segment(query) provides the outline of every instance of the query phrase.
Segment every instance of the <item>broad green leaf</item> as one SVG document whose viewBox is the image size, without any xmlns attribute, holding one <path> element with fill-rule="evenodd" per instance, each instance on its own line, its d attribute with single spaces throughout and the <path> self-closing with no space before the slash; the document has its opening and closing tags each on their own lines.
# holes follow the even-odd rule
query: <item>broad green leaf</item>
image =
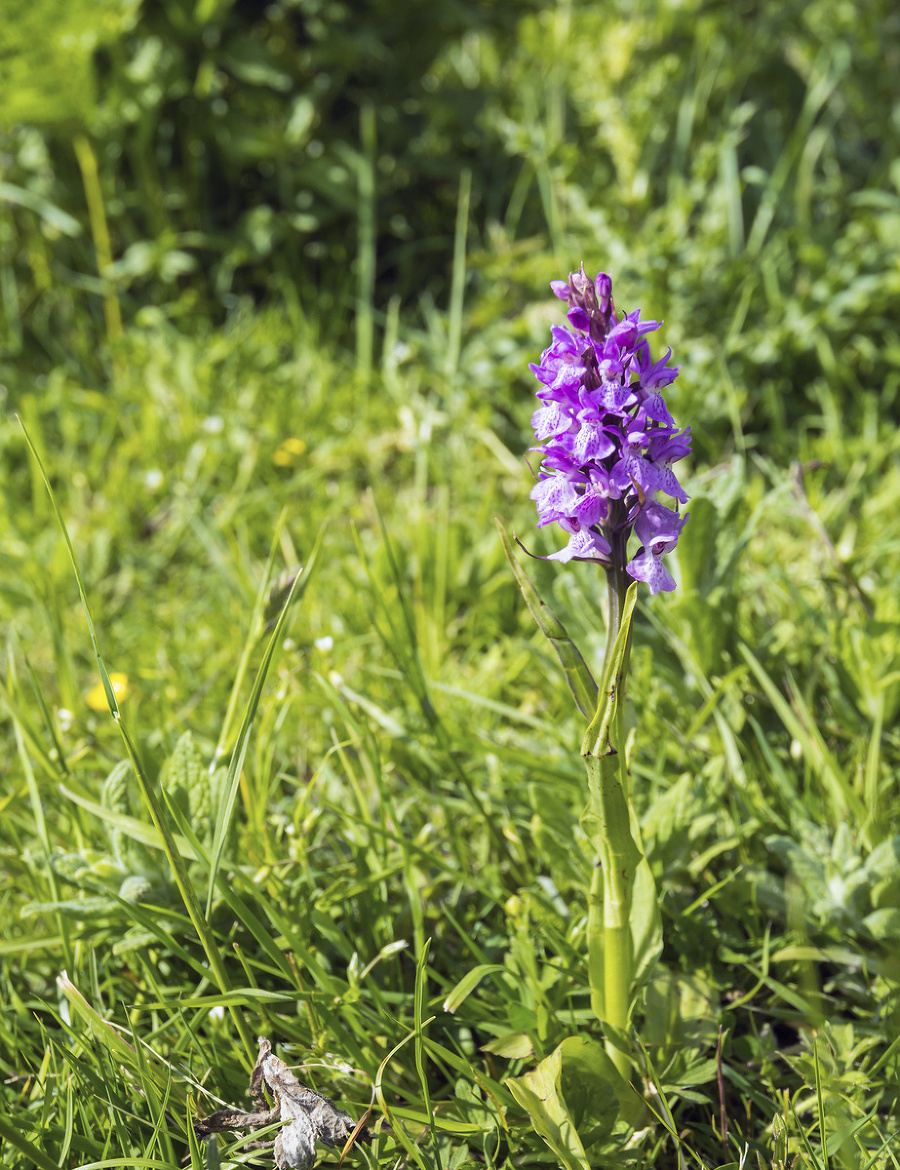
<svg viewBox="0 0 900 1170">
<path fill-rule="evenodd" d="M 663 933 L 658 893 L 655 880 L 647 858 L 642 856 L 635 871 L 630 916 L 633 952 L 633 990 L 644 985 L 651 974 L 662 951 Z"/>
<path fill-rule="evenodd" d="M 211 805 L 210 776 L 194 744 L 191 732 L 185 732 L 178 740 L 171 755 L 165 764 L 162 776 L 162 788 L 170 803 L 174 803 L 187 816 L 198 839 L 204 844 L 212 836 L 210 823 Z"/>
<path fill-rule="evenodd" d="M 544 1140 L 567 1170 L 591 1170 L 591 1165 L 563 1096 L 561 1086 L 562 1049 L 558 1048 L 534 1069 L 518 1078 L 510 1079 L 505 1083 L 518 1104 L 527 1114 L 536 1133 Z"/>
<path fill-rule="evenodd" d="M 562 1072 L 567 1089 L 567 1098 L 574 1104 L 574 1091 L 567 1086 L 573 1082 L 583 1087 L 596 1103 L 585 1119 L 595 1121 L 609 1108 L 603 1102 L 608 1102 L 611 1094 L 616 1098 L 619 1115 L 630 1124 L 638 1124 L 644 1117 L 646 1110 L 643 1100 L 631 1084 L 622 1077 L 602 1044 L 590 1038 L 568 1037 L 560 1046 L 563 1058 Z"/>
<path fill-rule="evenodd" d="M 645 1107 L 639 1095 L 621 1075 L 602 1045 L 589 1038 L 569 1037 L 535 1068 L 521 1077 L 508 1080 L 507 1085 L 517 1102 L 527 1112 L 535 1130 L 551 1148 L 567 1170 L 590 1170 L 592 1163 L 585 1150 L 578 1128 L 590 1126 L 594 1136 L 611 1131 L 618 1116 L 630 1124 L 638 1124 L 644 1117 Z"/>
<path fill-rule="evenodd" d="M 900 909 L 894 907 L 877 910 L 864 917 L 862 923 L 875 939 L 885 942 L 895 942 L 900 936 Z"/>
</svg>

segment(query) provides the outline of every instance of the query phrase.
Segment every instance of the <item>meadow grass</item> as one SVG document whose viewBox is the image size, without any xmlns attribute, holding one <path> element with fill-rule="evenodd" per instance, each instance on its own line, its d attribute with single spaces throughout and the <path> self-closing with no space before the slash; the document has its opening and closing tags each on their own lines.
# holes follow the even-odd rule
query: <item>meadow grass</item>
<svg viewBox="0 0 900 1170">
<path fill-rule="evenodd" d="M 559 1164 L 505 1084 L 595 1025 L 586 971 L 586 897 L 594 858 L 579 821 L 586 797 L 578 746 L 585 728 L 508 569 L 493 517 L 537 552 L 556 547 L 535 529 L 524 457 L 535 388 L 527 370 L 560 315 L 545 286 L 585 258 L 615 269 L 617 305 L 662 317 L 680 363 L 676 414 L 695 426 L 690 517 L 678 547 L 678 591 L 638 603 L 629 685 L 635 725 L 634 794 L 663 917 L 664 949 L 635 1016 L 639 1084 L 649 1108 L 637 1129 L 576 1076 L 559 1085 L 593 1167 L 897 1167 L 900 940 L 898 528 L 896 197 L 886 169 L 863 181 L 871 97 L 885 73 L 865 74 L 877 15 L 841 26 L 816 56 L 829 5 L 767 9 L 746 58 L 725 49 L 742 32 L 739 13 L 694 21 L 665 7 L 613 21 L 563 6 L 522 21 L 515 52 L 500 65 L 465 41 L 459 66 L 506 73 L 506 106 L 493 112 L 523 170 L 497 222 L 473 239 L 471 177 L 460 171 L 446 301 L 375 309 L 372 189 L 360 182 L 358 314 L 333 317 L 240 301 L 222 326 L 147 305 L 105 349 L 101 297 L 72 315 L 65 345 L 49 329 L 40 378 L 4 355 L 7 392 L 43 464 L 77 558 L 104 668 L 120 680 L 121 731 L 108 709 L 71 561 L 38 467 L 11 412 L 2 420 L 3 562 L 0 603 L 8 634 L 2 680 L 4 779 L 0 803 L 0 1167 L 232 1166 L 259 1156 L 228 1139 L 198 1147 L 190 1119 L 244 1101 L 258 1035 L 268 1036 L 307 1082 L 380 1132 L 347 1163 L 448 1169 Z M 591 664 L 604 657 L 603 582 L 591 566 L 530 563 L 527 569 Z M 544 212 L 544 235 L 516 235 L 533 195 Z M 793 33 L 787 71 L 775 33 Z M 587 33 L 598 57 L 584 68 Z"/>
<path fill-rule="evenodd" d="M 79 555 L 105 666 L 128 677 L 121 711 L 199 904 L 206 907 L 213 844 L 223 849 L 208 911 L 218 971 L 192 924 L 116 727 L 92 691 L 98 678 L 71 568 L 39 477 L 8 420 L 7 514 L 18 528 L 6 554 L 15 613 L 3 690 L 13 734 L 4 820 L 3 1044 L 8 1071 L 5 1165 L 43 1150 L 44 1164 L 176 1166 L 187 1149 L 191 1112 L 242 1101 L 255 1034 L 276 1036 L 317 1086 L 360 1112 L 374 1100 L 395 1131 L 358 1156 L 386 1166 L 403 1156 L 431 1166 L 547 1160 L 502 1083 L 591 1019 L 584 968 L 584 892 L 591 863 L 578 821 L 584 798 L 575 721 L 556 665 L 534 633 L 490 520 L 494 511 L 528 531 L 527 478 L 515 479 L 516 456 L 482 433 L 493 420 L 459 395 L 420 392 L 416 365 L 363 402 L 351 369 L 280 332 L 277 316 L 257 316 L 200 342 L 152 330 L 131 337 L 132 378 L 112 401 L 59 379 L 21 407 Z M 662 1120 L 624 1152 L 607 1107 L 592 1118 L 599 1164 L 736 1161 L 745 1145 L 776 1166 L 778 1148 L 825 1166 L 824 1135 L 849 1166 L 890 1150 L 895 1062 L 893 925 L 900 895 L 894 838 L 893 738 L 895 633 L 891 613 L 893 537 L 875 517 L 897 515 L 887 442 L 863 452 L 842 444 L 827 475 L 732 461 L 697 478 L 676 596 L 640 605 L 631 688 L 640 737 L 633 772 L 646 845 L 660 891 L 667 950 L 644 998 L 644 1071 Z M 285 617 L 231 804 L 226 770 L 268 638 L 263 610 L 269 545 L 287 567 L 306 563 L 321 529 L 325 535 L 303 595 Z M 588 656 L 602 650 L 601 583 L 591 571 L 532 569 Z M 244 650 L 248 663 L 229 722 L 225 717 Z"/>
</svg>

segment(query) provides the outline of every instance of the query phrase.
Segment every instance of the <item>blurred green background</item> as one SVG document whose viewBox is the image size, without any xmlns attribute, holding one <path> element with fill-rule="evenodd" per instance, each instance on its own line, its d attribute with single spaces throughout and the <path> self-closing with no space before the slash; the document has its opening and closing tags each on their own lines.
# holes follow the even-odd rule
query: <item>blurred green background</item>
<svg viewBox="0 0 900 1170">
<path fill-rule="evenodd" d="M 242 305 L 277 304 L 339 345 L 354 348 L 357 314 L 372 314 L 382 329 L 395 302 L 407 329 L 427 322 L 429 305 L 448 308 L 461 201 L 468 250 L 466 340 L 515 316 L 545 291 L 546 275 L 586 264 L 609 267 L 647 313 L 665 314 L 677 353 L 688 344 L 696 395 L 717 450 L 738 421 L 778 438 L 801 417 L 837 410 L 860 388 L 879 389 L 882 409 L 893 406 L 892 310 L 896 287 L 896 12 L 886 3 L 707 4 L 447 3 L 216 3 L 17 1 L 7 6 L 0 42 L 2 98 L 4 368 L 68 366 L 100 379 L 96 345 L 86 345 L 89 322 L 102 338 L 101 290 L 119 298 L 125 322 L 149 323 L 151 307 L 189 332 L 199 321 L 219 324 Z M 99 275 L 90 211 L 94 187 L 112 250 Z"/>
</svg>

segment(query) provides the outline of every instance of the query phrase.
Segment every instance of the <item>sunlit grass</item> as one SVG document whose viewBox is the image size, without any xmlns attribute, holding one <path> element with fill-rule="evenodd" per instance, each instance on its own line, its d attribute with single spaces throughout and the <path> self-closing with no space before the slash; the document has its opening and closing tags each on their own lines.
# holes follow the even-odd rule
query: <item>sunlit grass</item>
<svg viewBox="0 0 900 1170">
<path fill-rule="evenodd" d="M 92 703 L 96 674 L 69 567 L 25 459 L 6 482 L 7 498 L 34 500 L 7 513 L 22 532 L 10 545 L 15 626 L 5 683 L 13 755 L 4 807 L 4 1041 L 16 1135 L 58 1160 L 68 1148 L 79 1165 L 119 1156 L 175 1166 L 188 1148 L 187 1121 L 195 1110 L 242 1103 L 252 1055 L 216 1009 L 225 1004 L 245 1018 L 248 1035 L 278 1038 L 316 1086 L 360 1114 L 373 1098 L 428 1165 L 470 1156 L 496 1166 L 540 1151 L 502 1084 L 591 1018 L 582 963 L 588 852 L 577 822 L 585 796 L 572 746 L 579 738 L 556 666 L 533 633 L 489 520 L 495 510 L 527 532 L 527 488 L 478 436 L 490 419 L 444 404 L 437 426 L 411 429 L 436 408 L 416 392 L 369 403 L 382 421 L 342 430 L 357 390 L 338 364 L 322 355 L 298 377 L 302 356 L 254 370 L 274 325 L 261 319 L 225 372 L 211 366 L 210 348 L 149 333 L 135 337 L 134 388 L 118 397 L 116 426 L 107 399 L 71 392 L 63 415 L 50 397 L 22 411 L 37 434 L 83 569 L 105 661 L 129 679 L 120 704 L 201 902 L 228 759 L 214 757 L 242 645 L 258 664 L 266 636 L 250 619 L 279 510 L 288 509 L 277 553 L 284 566 L 303 563 L 323 522 L 321 562 L 275 656 L 242 769 L 209 921 L 232 990 L 221 993 L 198 945 L 112 721 Z M 891 573 L 893 539 L 847 509 L 845 481 L 810 472 L 804 504 L 791 474 L 733 464 L 699 478 L 682 552 L 682 590 L 669 602 L 645 604 L 636 636 L 632 696 L 640 732 L 634 782 L 666 923 L 666 954 L 646 994 L 646 1075 L 664 1096 L 687 1151 L 713 1151 L 724 1165 L 745 1141 L 768 1157 L 780 1124 L 791 1149 L 820 1148 L 814 1085 L 846 1128 L 883 1103 L 854 1136 L 873 1151 L 890 1128 L 891 1035 L 895 974 L 892 928 L 900 893 L 892 835 L 896 814 Z M 601 651 L 600 584 L 590 572 L 536 568 L 544 588 L 587 653 Z M 876 499 L 896 491 L 876 451 L 855 473 Z M 674 1156 L 664 1128 L 639 1146 L 646 1165 Z M 813 518 L 839 509 L 851 526 L 824 543 Z M 720 1027 L 729 1143 L 722 1142 L 716 1047 Z M 386 1137 L 361 1157 L 392 1165 L 403 1140 Z M 298 431 L 306 448 L 288 469 L 272 457 Z M 297 388 L 292 403 L 261 395 L 265 381 Z M 858 587 L 847 586 L 843 566 L 860 565 Z"/>
<path fill-rule="evenodd" d="M 502 62 L 509 149 L 523 170 L 478 241 L 479 181 L 460 181 L 452 301 L 379 308 L 370 222 L 365 240 L 363 353 L 340 351 L 291 305 L 237 309 L 223 329 L 145 306 L 110 355 L 85 292 L 52 286 L 65 342 L 40 304 L 12 324 L 45 339 L 51 373 L 36 381 L 5 353 L 6 390 L 43 460 L 81 569 L 102 657 L 170 840 L 169 857 L 104 696 L 71 565 L 39 473 L 13 417 L 2 420 L 0 610 L 8 634 L 2 678 L 3 783 L 0 787 L 0 1166 L 216 1166 L 215 1154 L 196 1145 L 189 1121 L 224 1105 L 244 1106 L 257 1035 L 266 1035 L 320 1092 L 393 1130 L 346 1155 L 351 1165 L 507 1168 L 555 1163 L 505 1085 L 592 1023 L 585 967 L 585 897 L 593 860 L 578 821 L 585 802 L 581 734 L 558 664 L 535 629 L 504 558 L 493 517 L 540 553 L 524 456 L 534 392 L 528 370 L 559 311 L 544 285 L 585 259 L 614 267 L 620 310 L 640 303 L 661 317 L 683 364 L 676 412 L 695 426 L 691 519 L 679 543 L 679 590 L 639 604 L 631 672 L 635 796 L 664 919 L 665 949 L 640 1011 L 640 1084 L 651 1107 L 646 1129 L 631 1134 L 611 1108 L 564 1085 L 594 1166 L 896 1167 L 900 954 L 898 529 L 895 191 L 877 168 L 873 190 L 856 190 L 882 104 L 861 102 L 870 25 L 842 31 L 858 65 L 844 74 L 840 45 L 816 58 L 808 44 L 825 10 L 809 5 L 787 69 L 769 22 L 746 55 L 728 53 L 738 15 L 607 21 L 596 59 L 583 52 L 590 10 L 568 25 L 561 10 L 522 24 L 517 52 Z M 603 585 L 588 565 L 528 567 L 589 662 L 603 658 Z M 321 533 L 315 568 L 277 638 L 241 766 L 228 771 L 285 591 L 268 587 L 309 562 Z M 46 240 L 29 219 L 26 249 L 3 269 L 7 300 L 25 260 L 37 289 Z M 798 96 L 805 121 L 782 132 L 763 91 L 772 78 Z M 518 239 L 516 224 L 533 222 L 543 208 L 545 235 Z M 222 1166 L 253 1157 L 216 1138 Z M 551 42 L 559 57 L 548 74 L 536 67 Z M 353 336 L 332 313 L 325 334 Z M 209 933 L 191 923 L 194 896 Z"/>
</svg>

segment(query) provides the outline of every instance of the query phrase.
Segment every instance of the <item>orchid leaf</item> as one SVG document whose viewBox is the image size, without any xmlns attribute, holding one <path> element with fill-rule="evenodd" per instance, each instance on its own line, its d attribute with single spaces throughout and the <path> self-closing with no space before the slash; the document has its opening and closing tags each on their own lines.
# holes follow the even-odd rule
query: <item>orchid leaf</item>
<svg viewBox="0 0 900 1170">
<path fill-rule="evenodd" d="M 536 1067 L 518 1078 L 510 1078 L 505 1084 L 518 1104 L 527 1114 L 535 1131 L 549 1146 L 566 1170 L 590 1170 L 591 1165 L 564 1098 L 561 1086 L 562 1050 L 562 1045 Z"/>
<path fill-rule="evenodd" d="M 524 599 L 540 630 L 552 645 L 565 674 L 566 680 L 580 712 L 589 720 L 594 716 L 599 688 L 575 643 L 570 638 L 564 626 L 540 596 L 537 590 L 515 557 L 510 539 L 499 520 L 495 520 L 507 559 L 515 575 Z"/>
<path fill-rule="evenodd" d="M 622 1077 L 601 1044 L 589 1038 L 569 1037 L 533 1069 L 521 1076 L 507 1081 L 507 1085 L 518 1104 L 526 1111 L 533 1127 L 567 1170 L 589 1170 L 594 1163 L 585 1151 L 584 1135 L 590 1134 L 591 1143 L 611 1132 L 618 1118 L 634 1126 L 640 1122 L 645 1112 L 644 1102 L 631 1084 Z"/>
</svg>

